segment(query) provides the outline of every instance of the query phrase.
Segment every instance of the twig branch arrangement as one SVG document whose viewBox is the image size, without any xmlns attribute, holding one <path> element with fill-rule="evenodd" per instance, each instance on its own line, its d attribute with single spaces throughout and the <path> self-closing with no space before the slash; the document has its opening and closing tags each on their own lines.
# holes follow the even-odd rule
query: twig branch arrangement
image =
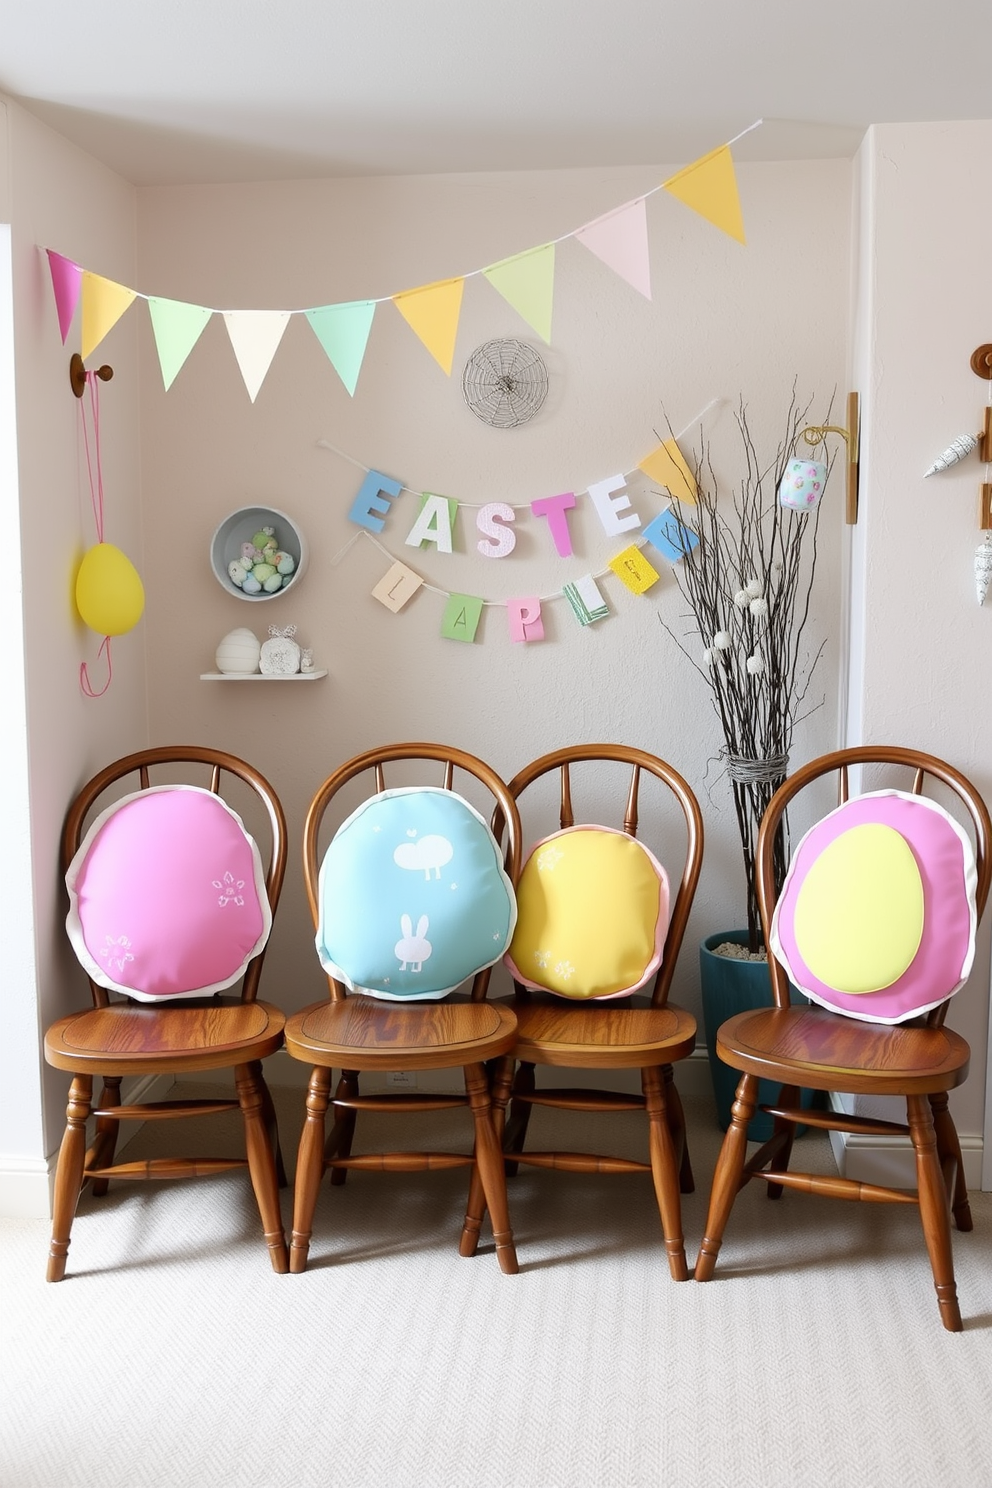
<svg viewBox="0 0 992 1488">
<path fill-rule="evenodd" d="M 757 832 L 768 801 L 787 774 L 794 725 L 808 714 L 800 712 L 825 642 L 810 656 L 806 635 L 816 563 L 820 505 L 808 514 L 780 506 L 778 487 L 805 424 L 810 405 L 799 407 L 793 392 L 785 435 L 770 464 L 762 465 L 749 429 L 746 407 L 741 402 L 736 415 L 744 467 L 731 504 L 719 500 L 719 487 L 706 444 L 694 460 L 699 503 L 693 506 L 674 498 L 672 504 L 682 538 L 683 557 L 674 570 L 682 593 L 691 608 L 692 630 L 702 643 L 694 656 L 665 623 L 661 622 L 709 686 L 724 740 L 720 753 L 731 782 L 746 875 L 749 948 L 757 952 L 762 944 L 754 877 Z M 780 887 L 788 866 L 788 848 L 784 829 L 775 845 L 775 875 Z"/>
</svg>

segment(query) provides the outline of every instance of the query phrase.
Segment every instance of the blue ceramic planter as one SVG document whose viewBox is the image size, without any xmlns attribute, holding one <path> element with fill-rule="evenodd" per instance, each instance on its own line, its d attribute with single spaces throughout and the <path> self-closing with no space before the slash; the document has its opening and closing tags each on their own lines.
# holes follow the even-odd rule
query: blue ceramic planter
<svg viewBox="0 0 992 1488">
<path fill-rule="evenodd" d="M 748 938 L 746 930 L 715 933 L 705 938 L 700 947 L 700 975 L 704 1028 L 719 1125 L 725 1132 L 730 1124 L 732 1104 L 741 1073 L 723 1063 L 716 1055 L 716 1034 L 721 1024 L 736 1013 L 773 1004 L 768 968 L 766 962 L 741 960 L 715 954 L 714 948 L 724 942 L 746 945 Z M 772 1135 L 774 1118 L 759 1110 L 748 1124 L 748 1140 L 764 1142 Z M 782 1086 L 762 1079 L 759 1083 L 758 1104 L 775 1104 Z M 805 1107 L 811 1104 L 814 1092 L 802 1090 L 800 1103 Z M 793 989 L 793 1002 L 800 996 Z M 797 1127 L 797 1135 L 806 1128 Z"/>
</svg>

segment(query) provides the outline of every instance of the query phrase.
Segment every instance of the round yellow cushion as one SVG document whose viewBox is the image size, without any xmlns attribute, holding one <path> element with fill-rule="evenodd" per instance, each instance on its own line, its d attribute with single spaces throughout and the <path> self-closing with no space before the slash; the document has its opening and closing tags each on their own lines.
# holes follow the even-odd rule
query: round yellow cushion
<svg viewBox="0 0 992 1488">
<path fill-rule="evenodd" d="M 811 972 L 823 982 L 846 994 L 867 994 L 891 986 L 910 966 L 919 948 L 923 933 L 924 889 L 916 859 L 907 841 L 896 829 L 881 823 L 867 823 L 850 828 L 825 847 L 808 871 L 797 896 L 794 921 L 796 943 Z"/>
<path fill-rule="evenodd" d="M 622 832 L 594 826 L 567 829 L 540 843 L 527 860 L 517 890 L 518 920 L 506 961 L 517 981 L 575 999 L 621 996 L 640 987 L 658 968 L 668 920 L 668 884 L 664 869 L 644 845 Z"/>
</svg>

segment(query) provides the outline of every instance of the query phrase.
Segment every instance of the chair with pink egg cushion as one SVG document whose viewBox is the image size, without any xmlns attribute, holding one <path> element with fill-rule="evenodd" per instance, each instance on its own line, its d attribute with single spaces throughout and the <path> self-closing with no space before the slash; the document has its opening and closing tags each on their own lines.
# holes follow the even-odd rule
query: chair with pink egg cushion
<svg viewBox="0 0 992 1488">
<path fill-rule="evenodd" d="M 918 1205 L 944 1328 L 958 1332 L 962 1326 L 953 1269 L 949 1215 L 960 1231 L 973 1228 L 958 1138 L 947 1097 L 967 1076 L 970 1051 L 965 1039 L 944 1025 L 950 998 L 966 985 L 974 956 L 975 934 L 992 878 L 992 819 L 979 791 L 953 765 L 909 748 L 868 745 L 841 750 L 812 761 L 789 777 L 771 799 L 760 828 L 756 866 L 758 897 L 771 974 L 773 1006 L 735 1014 L 718 1029 L 716 1049 L 721 1060 L 742 1073 L 714 1175 L 708 1215 L 695 1271 L 696 1281 L 711 1279 L 735 1197 L 752 1178 L 763 1178 L 773 1199 L 788 1188 L 828 1197 Z M 790 1168 L 794 1131 L 798 1123 L 833 1131 L 910 1140 L 918 1192 Z M 812 825 L 793 852 L 788 873 L 776 899 L 772 853 L 785 812 L 805 790 L 833 773 L 838 777 L 840 805 Z M 799 1087 L 856 1097 L 898 1097 L 905 1102 L 906 1122 L 838 1109 L 799 1109 Z M 748 1157 L 747 1126 L 756 1109 L 759 1077 L 782 1083 L 771 1138 Z M 879 766 L 910 770 L 910 790 L 884 788 L 849 796 L 849 773 Z M 790 980 L 809 1001 L 790 1004 Z"/>
<path fill-rule="evenodd" d="M 285 870 L 286 834 L 285 814 L 273 788 L 257 770 L 232 754 L 208 748 L 176 746 L 145 749 L 110 764 L 84 786 L 69 809 L 62 836 L 68 898 L 67 935 L 89 982 L 93 1006 L 61 1017 L 45 1034 L 47 1063 L 73 1075 L 56 1173 L 48 1281 L 63 1279 L 74 1213 L 85 1183 L 100 1197 L 111 1180 L 198 1177 L 248 1167 L 274 1271 L 284 1273 L 289 1267 L 277 1187 L 284 1181 L 273 1107 L 260 1062 L 283 1044 L 284 1014 L 257 997 L 260 973 Z M 114 1160 L 121 1122 L 212 1116 L 241 1109 L 247 1155 L 210 1158 L 162 1157 L 131 1162 Z M 232 1098 L 121 1101 L 121 1081 L 234 1070 Z M 93 1104 L 93 1079 L 102 1076 L 100 1100 Z M 96 1131 L 88 1143 L 87 1122 L 93 1117 Z"/>
</svg>

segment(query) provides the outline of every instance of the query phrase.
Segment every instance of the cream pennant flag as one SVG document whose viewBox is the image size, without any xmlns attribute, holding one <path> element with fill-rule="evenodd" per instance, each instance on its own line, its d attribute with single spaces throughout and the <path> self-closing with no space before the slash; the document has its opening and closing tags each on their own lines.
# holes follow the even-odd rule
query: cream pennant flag
<svg viewBox="0 0 992 1488">
<path fill-rule="evenodd" d="M 688 504 L 696 504 L 698 495 L 697 483 L 674 438 L 662 443 L 639 463 L 638 467 L 650 480 L 667 489 L 674 498 Z"/>
<path fill-rule="evenodd" d="M 404 318 L 447 375 L 451 372 L 465 279 L 458 278 L 438 282 L 394 295 L 392 299 Z"/>
<path fill-rule="evenodd" d="M 110 331 L 136 298 L 136 292 L 124 286 L 84 269 L 82 277 L 82 296 L 81 356 L 84 362 Z"/>
<path fill-rule="evenodd" d="M 555 244 L 550 243 L 503 260 L 484 269 L 484 276 L 500 294 L 532 327 L 545 342 L 550 345 L 555 261 Z"/>
<path fill-rule="evenodd" d="M 203 307 L 160 297 L 149 297 L 148 304 L 165 389 L 168 390 L 206 326 L 213 312 Z"/>
<path fill-rule="evenodd" d="M 290 311 L 249 311 L 224 311 L 224 320 L 250 399 L 254 401 L 267 373 L 290 318 Z"/>
<path fill-rule="evenodd" d="M 649 255 L 645 199 L 641 198 L 624 205 L 588 224 L 573 235 L 596 256 L 647 298 L 651 299 Z"/>
<path fill-rule="evenodd" d="M 693 162 L 664 183 L 664 189 L 741 243 L 746 243 L 742 215 L 730 147 L 725 145 Z"/>
<path fill-rule="evenodd" d="M 376 306 L 376 301 L 368 300 L 324 306 L 306 311 L 306 317 L 349 394 L 353 396 L 364 357 Z"/>
</svg>

